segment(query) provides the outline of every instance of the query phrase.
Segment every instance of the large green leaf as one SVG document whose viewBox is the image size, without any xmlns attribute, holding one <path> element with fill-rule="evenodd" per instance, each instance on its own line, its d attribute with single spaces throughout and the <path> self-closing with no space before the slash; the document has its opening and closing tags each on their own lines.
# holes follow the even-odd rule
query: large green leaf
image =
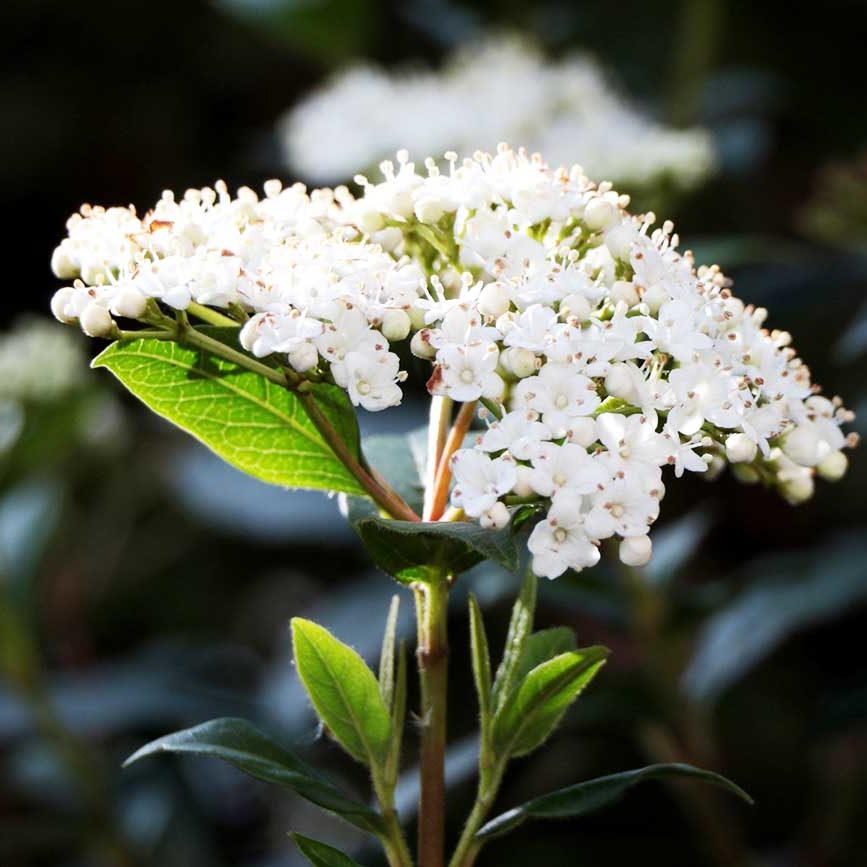
<svg viewBox="0 0 867 867">
<path fill-rule="evenodd" d="M 339 641 L 324 628 L 308 620 L 293 617 L 292 628 L 295 662 L 299 675 L 320 718 L 339 742 L 354 758 L 371 767 L 382 767 L 387 759 L 392 733 L 391 718 L 373 673 L 356 651 Z"/>
<path fill-rule="evenodd" d="M 606 648 L 596 646 L 563 653 L 539 665 L 530 671 L 508 698 L 496 716 L 494 724 L 494 742 L 499 754 L 506 756 L 519 756 L 529 753 L 543 743 L 556 727 L 565 712 L 605 662 L 608 652 Z"/>
<path fill-rule="evenodd" d="M 382 818 L 367 805 L 352 800 L 318 772 L 290 751 L 271 740 L 244 719 L 223 718 L 165 736 L 142 747 L 125 762 L 125 766 L 151 755 L 164 752 L 217 758 L 260 780 L 282 786 L 367 832 L 377 834 L 382 831 Z"/>
<path fill-rule="evenodd" d="M 315 867 L 362 867 L 358 863 L 343 853 L 331 846 L 311 838 L 295 833 L 290 833 L 290 837 L 307 860 Z"/>
<path fill-rule="evenodd" d="M 510 570 L 516 569 L 518 564 L 518 551 L 509 526 L 500 530 L 488 530 L 470 522 L 412 522 L 387 520 L 374 515 L 355 522 L 355 526 L 368 552 L 381 569 L 402 582 L 424 581 L 434 574 L 438 576 L 443 573 L 458 574 L 487 559 L 495 562 Z"/>
<path fill-rule="evenodd" d="M 203 350 L 164 340 L 142 338 L 115 342 L 94 359 L 91 366 L 108 368 L 147 407 L 197 438 L 227 462 L 262 481 L 288 487 L 340 491 L 363 496 L 364 491 L 337 458 L 311 422 L 296 395 L 263 377 Z M 356 419 L 345 393 L 334 385 L 315 385 L 313 393 L 320 408 L 355 455 L 359 455 L 359 438 Z M 210 334 L 224 340 L 216 330 Z"/>
<path fill-rule="evenodd" d="M 485 824 L 477 833 L 477 838 L 485 838 L 504 833 L 532 818 L 567 818 L 581 816 L 605 807 L 617 801 L 632 787 L 644 781 L 669 777 L 680 777 L 696 779 L 726 789 L 752 805 L 752 800 L 748 794 L 734 783 L 722 776 L 687 764 L 672 763 L 655 765 L 599 778 L 568 787 L 531 800 L 496 817 Z"/>
</svg>

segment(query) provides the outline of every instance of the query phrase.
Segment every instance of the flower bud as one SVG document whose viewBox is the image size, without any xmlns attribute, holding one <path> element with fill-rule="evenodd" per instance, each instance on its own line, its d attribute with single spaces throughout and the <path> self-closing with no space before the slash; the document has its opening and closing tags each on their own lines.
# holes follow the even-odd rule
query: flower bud
<svg viewBox="0 0 867 867">
<path fill-rule="evenodd" d="M 837 481 L 845 475 L 848 467 L 848 459 L 842 451 L 835 451 L 822 460 L 816 467 L 817 471 L 821 477 L 827 481 Z"/>
<path fill-rule="evenodd" d="M 609 395 L 620 398 L 624 400 L 630 400 L 634 394 L 634 384 L 630 369 L 626 363 L 615 363 L 610 369 L 605 379 L 605 388 Z"/>
<path fill-rule="evenodd" d="M 808 470 L 805 469 L 801 472 L 787 474 L 787 476 L 780 484 L 780 491 L 783 497 L 792 505 L 798 505 L 810 499 L 813 495 L 815 486 L 813 476 Z"/>
<path fill-rule="evenodd" d="M 501 352 L 500 361 L 504 369 L 518 379 L 522 379 L 535 373 L 537 369 L 537 357 L 531 350 L 519 347 L 511 347 Z"/>
<path fill-rule="evenodd" d="M 481 515 L 480 520 L 480 525 L 485 529 L 501 529 L 508 525 L 510 518 L 508 510 L 504 503 L 497 501 L 489 511 Z"/>
<path fill-rule="evenodd" d="M 383 317 L 381 327 L 381 332 L 386 339 L 390 341 L 400 341 L 405 339 L 409 335 L 412 323 L 410 317 L 404 310 L 396 308 L 388 310 Z"/>
<path fill-rule="evenodd" d="M 731 463 L 750 463 L 755 459 L 757 452 L 757 444 L 750 439 L 746 434 L 740 433 L 736 433 L 728 436 L 725 442 L 726 456 Z"/>
<path fill-rule="evenodd" d="M 726 462 L 720 454 L 715 453 L 704 456 L 706 460 L 710 459 L 707 469 L 701 476 L 704 481 L 712 482 L 718 479 L 722 474 L 726 466 Z"/>
<path fill-rule="evenodd" d="M 425 326 L 425 317 L 426 311 L 415 304 L 412 305 L 408 312 L 411 323 L 411 329 L 415 331 L 422 330 Z"/>
<path fill-rule="evenodd" d="M 629 259 L 631 246 L 636 234 L 635 230 L 630 226 L 621 224 L 612 227 L 605 234 L 604 238 L 605 244 L 613 258 L 625 261 Z"/>
<path fill-rule="evenodd" d="M 659 284 L 654 284 L 646 289 L 641 298 L 642 302 L 646 304 L 651 315 L 656 315 L 663 304 L 671 300 L 670 294 L 664 287 Z"/>
<path fill-rule="evenodd" d="M 435 357 L 436 353 L 436 348 L 430 344 L 430 329 L 422 329 L 414 334 L 410 344 L 410 348 L 413 355 L 419 358 L 426 359 L 431 359 Z"/>
<path fill-rule="evenodd" d="M 516 466 L 516 474 L 517 480 L 512 492 L 519 497 L 529 497 L 535 494 L 530 481 L 533 471 L 531 467 L 520 464 Z"/>
<path fill-rule="evenodd" d="M 638 536 L 625 537 L 621 542 L 619 548 L 619 555 L 621 562 L 628 566 L 636 567 L 646 565 L 651 558 L 652 552 L 652 541 L 648 535 Z"/>
<path fill-rule="evenodd" d="M 355 222 L 359 229 L 366 234 L 371 235 L 377 232 L 383 228 L 385 224 L 384 216 L 377 209 L 369 208 L 360 209 L 355 216 Z"/>
<path fill-rule="evenodd" d="M 109 337 L 115 329 L 115 324 L 109 312 L 106 308 L 95 302 L 90 302 L 84 309 L 80 317 L 80 325 L 85 334 L 92 337 Z"/>
<path fill-rule="evenodd" d="M 423 223 L 435 223 L 439 221 L 445 212 L 441 200 L 434 197 L 425 197 L 416 202 L 414 210 L 415 215 L 418 220 Z"/>
<path fill-rule="evenodd" d="M 820 460 L 820 454 L 822 443 L 818 434 L 811 428 L 804 426 L 798 426 L 785 435 L 781 443 L 782 449 L 787 456 L 798 465 L 805 467 L 815 466 Z"/>
<path fill-rule="evenodd" d="M 621 301 L 625 302 L 630 308 L 638 304 L 640 300 L 638 293 L 633 283 L 629 281 L 618 280 L 614 283 L 610 291 L 610 297 L 615 304 Z"/>
<path fill-rule="evenodd" d="M 612 203 L 601 197 L 597 197 L 590 200 L 587 205 L 584 212 L 584 223 L 592 230 L 603 230 L 613 225 L 617 218 L 617 209 Z"/>
<path fill-rule="evenodd" d="M 298 373 L 304 373 L 312 369 L 317 365 L 319 357 L 316 347 L 311 343 L 304 343 L 288 354 L 287 358 L 291 367 Z"/>
<path fill-rule="evenodd" d="M 51 303 L 51 310 L 56 319 L 66 324 L 72 324 L 77 321 L 75 315 L 68 315 L 66 311 L 74 296 L 75 290 L 71 287 L 64 287 L 57 291 L 52 298 Z"/>
<path fill-rule="evenodd" d="M 504 395 L 506 388 L 505 383 L 501 377 L 497 374 L 493 373 L 490 378 L 490 382 L 486 388 L 482 393 L 482 397 L 491 400 L 500 400 Z"/>
<path fill-rule="evenodd" d="M 111 304 L 111 312 L 115 315 L 126 318 L 138 320 L 144 315 L 147 307 L 147 299 L 138 290 L 130 288 L 122 290 L 116 295 Z"/>
<path fill-rule="evenodd" d="M 587 448 L 596 441 L 596 427 L 595 420 L 589 417 L 571 419 L 568 435 L 568 440 L 581 446 Z"/>
<path fill-rule="evenodd" d="M 399 228 L 389 226 L 371 234 L 371 241 L 379 245 L 386 252 L 393 252 L 403 241 L 403 234 Z"/>
<path fill-rule="evenodd" d="M 586 321 L 589 317 L 591 310 L 590 302 L 583 296 L 578 294 L 571 294 L 562 299 L 559 306 L 559 313 L 565 317 L 575 317 L 581 322 Z"/>
<path fill-rule="evenodd" d="M 507 288 L 500 283 L 494 282 L 486 285 L 480 294 L 478 304 L 479 311 L 485 316 L 496 319 L 508 312 L 511 302 L 510 294 Z"/>
<path fill-rule="evenodd" d="M 69 255 L 65 247 L 62 245 L 56 248 L 53 252 L 51 260 L 51 267 L 54 274 L 61 279 L 71 279 L 77 277 L 79 272 L 76 264 Z"/>
</svg>

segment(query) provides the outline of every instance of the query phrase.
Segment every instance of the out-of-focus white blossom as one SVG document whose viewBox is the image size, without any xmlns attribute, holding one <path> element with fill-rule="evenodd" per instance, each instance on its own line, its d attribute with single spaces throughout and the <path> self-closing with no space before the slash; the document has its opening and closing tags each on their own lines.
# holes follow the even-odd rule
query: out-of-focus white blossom
<svg viewBox="0 0 867 867">
<path fill-rule="evenodd" d="M 490 530 L 504 526 L 515 507 L 543 513 L 528 541 L 536 574 L 551 577 L 595 564 L 602 541 L 618 539 L 622 562 L 640 566 L 651 556 L 650 532 L 665 492 L 663 469 L 715 476 L 727 461 L 740 479 L 773 485 L 792 504 L 812 496 L 815 475 L 837 480 L 847 469 L 843 450 L 857 441 L 841 429 L 852 417 L 839 400 L 822 397 L 786 333 L 765 327 L 768 312 L 737 300 L 719 267 L 696 266 L 667 221 L 657 228 L 654 214 L 632 216 L 610 184 L 593 184 L 579 167 L 552 169 L 539 158 L 504 146 L 460 161 L 449 152 L 445 171 L 431 158 L 420 171 L 405 152 L 383 165 L 381 181 L 358 177 L 362 194 L 267 184 L 264 199 L 245 189 L 232 198 L 223 186 L 188 192 L 179 202 L 169 193 L 146 216 L 105 219 L 106 210 L 92 209 L 70 223 L 77 239 L 95 236 L 93 247 L 77 246 L 76 261 L 87 262 L 91 280 L 72 268 L 73 255 L 64 255 L 62 274 L 80 279 L 59 291 L 52 306 L 56 317 L 102 333 L 110 319 L 142 308 L 134 292 L 167 310 L 195 304 L 245 312 L 238 339 L 245 350 L 345 388 L 353 404 L 377 411 L 400 402 L 403 376 L 390 342 L 408 338 L 413 354 L 433 364 L 427 390 L 459 402 L 481 401 L 489 429 L 452 457 L 452 505 Z"/>
<path fill-rule="evenodd" d="M 402 146 L 415 153 L 441 153 L 449 148 L 468 154 L 478 148 L 493 149 L 499 141 L 517 142 L 545 155 L 553 164 L 580 162 L 592 176 L 608 179 L 625 187 L 646 188 L 663 180 L 683 189 L 698 185 L 714 168 L 714 153 L 709 133 L 700 129 L 675 130 L 656 122 L 624 98 L 590 55 L 575 55 L 551 62 L 531 45 L 517 37 L 495 37 L 461 47 L 439 71 L 404 70 L 391 73 L 368 65 L 346 69 L 287 113 L 281 122 L 279 132 L 289 167 L 314 182 L 333 183 L 350 179 L 360 168 L 373 166 Z M 591 203 L 585 222 L 595 231 L 618 219 L 612 204 L 601 199 Z M 416 199 L 417 217 L 434 223 L 438 218 L 439 201 L 435 196 Z"/>
</svg>

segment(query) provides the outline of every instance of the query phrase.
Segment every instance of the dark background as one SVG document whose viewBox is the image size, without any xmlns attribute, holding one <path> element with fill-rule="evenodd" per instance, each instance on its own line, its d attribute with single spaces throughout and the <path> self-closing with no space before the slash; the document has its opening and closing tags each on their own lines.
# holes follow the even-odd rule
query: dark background
<svg viewBox="0 0 867 867">
<path fill-rule="evenodd" d="M 720 260 L 743 299 L 769 306 L 772 326 L 789 329 L 825 389 L 866 410 L 867 172 L 864 58 L 867 8 L 862 2 L 791 3 L 702 0 L 678 3 L 447 3 L 135 0 L 122 3 L 7 0 L 0 12 L 0 195 L 6 268 L 2 307 L 4 329 L 23 313 L 44 312 L 56 284 L 48 265 L 68 215 L 83 202 L 149 205 L 163 189 L 201 186 L 223 177 L 231 187 L 286 176 L 272 131 L 278 115 L 332 70 L 354 58 L 438 61 L 455 43 L 494 26 L 533 34 L 553 53 L 582 48 L 597 54 L 633 94 L 670 122 L 710 125 L 721 152 L 722 171 L 699 191 L 671 203 L 668 213 L 699 260 Z M 0 864 L 284 867 L 300 863 L 284 833 L 296 829 L 340 844 L 367 865 L 379 863 L 356 835 L 292 798 L 209 762 L 157 760 L 120 771 L 120 761 L 149 738 L 220 715 L 246 715 L 364 791 L 363 775 L 318 736 L 289 660 L 286 622 L 292 614 L 312 615 L 372 659 L 392 586 L 373 570 L 327 498 L 270 490 L 241 478 L 134 405 L 101 371 L 59 405 L 30 400 L 23 435 L 0 459 L 0 718 Z M 614 658 L 547 750 L 516 764 L 505 783 L 502 807 L 579 779 L 662 760 L 695 760 L 735 778 L 757 798 L 754 810 L 713 795 L 650 784 L 614 808 L 575 823 L 529 826 L 485 851 L 481 864 L 714 865 L 856 866 L 867 862 L 867 669 L 862 642 L 867 620 L 867 506 L 863 455 L 854 452 L 849 477 L 835 485 L 818 482 L 815 500 L 794 510 L 771 493 L 724 478 L 711 486 L 696 478 L 669 485 L 653 563 L 639 582 L 611 565 L 542 587 L 540 625 L 572 624 L 582 643 L 608 643 Z M 454 610 L 451 820 L 457 824 L 472 800 L 473 716 L 461 589 Z M 467 579 L 484 601 L 495 647 L 503 635 L 515 579 L 484 569 Z M 406 429 L 419 423 L 420 405 L 410 401 L 394 422 Z"/>
</svg>

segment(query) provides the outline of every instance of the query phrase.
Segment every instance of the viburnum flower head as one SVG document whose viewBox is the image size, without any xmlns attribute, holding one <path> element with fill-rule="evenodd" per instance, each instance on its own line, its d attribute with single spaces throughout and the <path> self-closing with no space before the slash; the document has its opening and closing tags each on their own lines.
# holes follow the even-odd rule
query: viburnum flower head
<svg viewBox="0 0 867 867">
<path fill-rule="evenodd" d="M 445 155 L 446 169 L 430 158 L 419 168 L 404 151 L 381 167 L 381 181 L 359 176 L 360 193 L 267 183 L 262 197 L 245 188 L 232 197 L 224 185 L 165 196 L 141 218 L 133 209 L 85 208 L 68 222 L 69 235 L 53 256 L 56 274 L 74 282 L 58 291 L 51 306 L 57 318 L 100 336 L 117 336 L 120 323 L 186 310 L 192 318 L 216 309 L 237 322 L 240 348 L 302 377 L 343 387 L 352 403 L 372 412 L 400 404 L 405 377 L 395 345 L 401 343 L 431 367 L 426 386 L 433 397 L 477 406 L 487 429 L 451 457 L 451 517 L 475 520 L 493 531 L 504 527 L 516 510 L 530 510 L 537 520 L 528 542 L 535 572 L 550 577 L 596 564 L 603 540 L 617 540 L 622 561 L 641 566 L 651 556 L 650 528 L 658 517 L 667 478 L 731 463 L 743 480 L 762 481 L 795 503 L 812 495 L 815 474 L 834 480 L 846 471 L 845 449 L 857 441 L 841 427 L 852 418 L 839 399 L 822 397 L 784 331 L 768 330 L 766 310 L 740 302 L 717 266 L 696 266 L 667 221 L 657 228 L 654 214 L 630 215 L 627 197 L 588 179 L 580 167 L 550 168 L 539 156 L 501 146 L 495 154 Z"/>
</svg>

